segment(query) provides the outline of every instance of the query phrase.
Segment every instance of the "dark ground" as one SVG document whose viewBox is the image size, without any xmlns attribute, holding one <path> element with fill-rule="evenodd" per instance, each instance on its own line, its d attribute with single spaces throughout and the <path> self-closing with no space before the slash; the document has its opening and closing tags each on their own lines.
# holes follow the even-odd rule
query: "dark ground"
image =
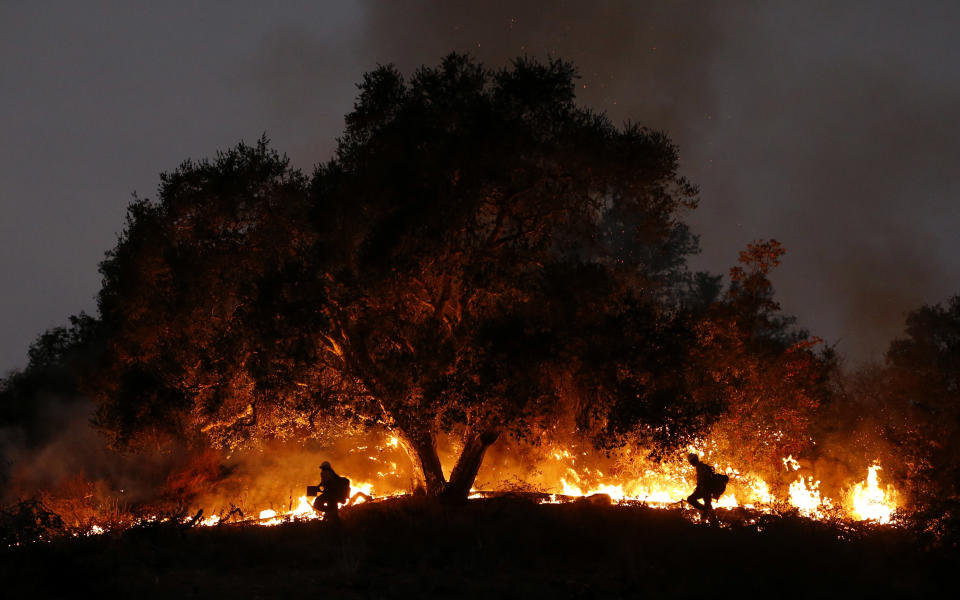
<svg viewBox="0 0 960 600">
<path fill-rule="evenodd" d="M 717 598 L 938 597 L 954 586 L 960 555 L 954 550 L 926 549 L 905 529 L 818 523 L 794 516 L 766 516 L 749 525 L 742 514 L 726 513 L 721 528 L 695 523 L 681 511 L 591 504 L 538 505 L 526 499 L 509 497 L 470 502 L 461 506 L 438 505 L 419 499 L 374 503 L 345 510 L 340 528 L 317 522 L 293 523 L 270 528 L 238 525 L 185 530 L 166 526 L 130 529 L 126 532 L 29 545 L 0 551 L 1 598 L 74 598 L 97 597 L 160 598 L 603 598 L 684 597 Z"/>
</svg>

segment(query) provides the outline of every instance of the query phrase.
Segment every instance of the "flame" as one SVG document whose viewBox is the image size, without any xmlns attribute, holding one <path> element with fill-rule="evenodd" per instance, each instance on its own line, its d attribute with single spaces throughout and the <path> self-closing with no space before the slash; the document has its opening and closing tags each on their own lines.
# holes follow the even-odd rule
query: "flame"
<svg viewBox="0 0 960 600">
<path fill-rule="evenodd" d="M 785 467 L 789 471 L 796 471 L 800 469 L 800 463 L 790 455 L 785 458 L 781 459 Z"/>
<path fill-rule="evenodd" d="M 889 523 L 897 506 L 895 500 L 896 491 L 889 485 L 886 491 L 880 488 L 877 473 L 882 469 L 877 462 L 869 467 L 866 481 L 858 483 L 851 488 L 849 495 L 854 517 L 860 520 L 869 520 L 884 524 Z"/>
<path fill-rule="evenodd" d="M 797 473 L 797 479 L 789 484 L 786 498 L 779 498 L 774 495 L 768 482 L 758 475 L 740 472 L 730 467 L 721 470 L 717 464 L 713 465 L 717 472 L 724 472 L 731 478 L 728 490 L 714 503 L 714 507 L 730 509 L 739 507 L 770 513 L 777 504 L 784 503 L 795 508 L 803 515 L 812 519 L 839 517 L 888 523 L 897 507 L 896 491 L 891 485 L 881 490 L 876 473 L 882 468 L 877 462 L 869 468 L 866 481 L 854 485 L 841 494 L 848 499 L 844 505 L 821 492 L 819 480 Z M 556 461 L 566 463 L 564 472 L 554 493 L 549 500 L 555 502 L 564 497 L 585 497 L 597 494 L 606 494 L 615 502 L 641 502 L 657 507 L 678 506 L 689 509 L 682 501 L 695 486 L 692 475 L 668 464 L 646 470 L 637 477 L 630 479 L 605 477 L 601 471 L 577 466 L 574 459 L 575 454 L 566 449 L 556 449 L 550 453 Z M 791 455 L 780 460 L 788 471 L 797 472 L 802 468 L 800 462 Z M 700 446 L 690 446 L 689 451 L 707 455 L 706 448 Z"/>
<path fill-rule="evenodd" d="M 307 496 L 301 496 L 298 500 L 297 506 L 287 513 L 289 516 L 304 519 L 316 518 L 316 513 L 313 508 L 311 499 Z"/>
<path fill-rule="evenodd" d="M 833 503 L 830 498 L 822 497 L 819 490 L 820 480 L 815 481 L 810 477 L 799 476 L 796 481 L 789 485 L 789 503 L 805 516 L 820 519 L 826 517 L 825 512 L 833 508 Z"/>
<path fill-rule="evenodd" d="M 735 508 L 740 507 L 736 497 L 733 493 L 729 493 L 723 495 L 712 504 L 716 508 Z"/>
<path fill-rule="evenodd" d="M 752 477 L 748 479 L 748 488 L 750 492 L 750 496 L 754 499 L 752 503 L 743 505 L 748 508 L 754 508 L 755 504 L 766 505 L 770 505 L 774 503 L 775 499 L 771 493 L 767 482 L 758 477 Z"/>
<path fill-rule="evenodd" d="M 596 456 L 575 446 L 545 445 L 534 462 L 537 468 L 519 472 L 508 463 L 489 466 L 487 475 L 495 483 L 478 483 L 468 497 L 482 498 L 498 491 L 516 489 L 540 492 L 543 502 L 568 502 L 572 499 L 604 494 L 614 503 L 641 503 L 658 508 L 694 510 L 684 501 L 695 487 L 695 471 L 686 463 L 684 454 L 663 462 L 652 461 L 639 449 L 625 449 L 619 457 Z M 784 467 L 795 479 L 784 493 L 748 469 L 740 470 L 711 458 L 715 450 L 708 444 L 700 443 L 687 449 L 701 456 L 702 460 L 730 477 L 727 490 L 713 505 L 720 509 L 744 509 L 768 513 L 785 504 L 793 507 L 811 520 L 839 517 L 888 524 L 897 508 L 897 491 L 890 485 L 881 487 L 878 476 L 881 466 L 876 460 L 868 469 L 866 480 L 837 491 L 842 502 L 836 502 L 821 491 L 821 482 L 805 475 L 799 461 L 791 455 L 781 459 Z M 359 445 L 352 451 L 360 458 L 359 467 L 347 468 L 347 475 L 352 477 L 349 505 L 405 494 L 404 482 L 409 480 L 402 470 L 402 444 L 395 436 L 384 436 L 379 444 Z M 247 522 L 268 526 L 297 521 L 322 520 L 322 515 L 313 509 L 314 497 L 300 496 L 256 507 L 242 506 Z M 207 517 L 197 522 L 197 526 L 217 526 L 238 518 L 225 510 L 217 515 L 215 507 L 203 506 L 205 510 L 214 508 Z M 108 529 L 101 525 L 90 529 L 90 535 L 102 533 Z M 354 470 L 366 469 L 357 479 L 353 475 Z"/>
</svg>

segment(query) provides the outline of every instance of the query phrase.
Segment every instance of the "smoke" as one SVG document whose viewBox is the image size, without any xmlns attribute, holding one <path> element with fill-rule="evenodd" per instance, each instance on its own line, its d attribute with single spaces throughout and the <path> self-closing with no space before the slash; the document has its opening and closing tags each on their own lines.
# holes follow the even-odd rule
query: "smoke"
<svg viewBox="0 0 960 600">
<path fill-rule="evenodd" d="M 60 515 L 68 526 L 82 530 L 94 523 L 101 523 L 142 506 L 154 504 L 162 497 L 164 484 L 168 476 L 188 460 L 190 454 L 184 449 L 150 450 L 135 454 L 122 454 L 110 449 L 106 438 L 91 426 L 93 404 L 83 398 L 67 398 L 50 395 L 41 395 L 32 399 L 39 407 L 31 420 L 0 429 L 0 470 L 4 484 L 0 493 L 0 506 L 32 498 L 40 499 L 52 510 Z"/>
<path fill-rule="evenodd" d="M 524 54 L 542 59 L 553 55 L 575 63 L 581 74 L 577 96 L 586 105 L 609 113 L 616 123 L 628 118 L 685 138 L 705 124 L 716 93 L 709 84 L 710 57 L 730 30 L 726 24 L 740 12 L 702 3 L 602 3 L 591 5 L 569 2 L 554 3 L 546 12 L 542 3 L 502 1 L 482 3 L 422 1 L 388 6 L 373 2 L 368 3 L 364 46 L 376 62 L 393 62 L 407 73 L 423 64 L 435 64 L 441 56 L 452 51 L 467 52 L 493 67 L 505 66 L 513 59 Z"/>
<path fill-rule="evenodd" d="M 57 512 L 75 517 L 71 525 L 78 526 L 108 518 L 109 513 L 140 515 L 151 512 L 168 513 L 204 508 L 207 514 L 223 513 L 236 506 L 249 516 L 265 508 L 287 509 L 306 493 L 306 486 L 319 483 L 319 464 L 326 459 L 356 482 L 376 481 L 379 494 L 410 490 L 413 465 L 383 431 L 346 434 L 336 440 L 304 440 L 267 442 L 260 446 L 229 453 L 207 447 L 190 445 L 184 440 L 165 440 L 162 445 L 123 453 L 109 447 L 107 438 L 90 424 L 95 407 L 88 400 L 47 395 L 34 399 L 41 407 L 30 422 L 0 429 L 0 462 L 5 483 L 0 491 L 0 507 L 27 498 L 40 497 Z"/>
<path fill-rule="evenodd" d="M 158 171 L 265 132 L 303 168 L 329 158 L 362 72 L 391 61 L 407 72 L 454 50 L 468 52 L 497 68 L 516 55 L 557 56 L 576 62 L 581 72 L 579 99 L 619 123 L 628 119 L 668 132 L 680 147 L 684 172 L 703 189 L 701 206 L 691 218 L 705 251 L 693 266 L 724 274 L 748 241 L 767 237 L 783 241 L 790 253 L 776 280 L 783 306 L 804 324 L 856 360 L 882 353 L 884 342 L 900 328 L 900 313 L 954 294 L 960 262 L 953 233 L 960 224 L 954 201 L 960 188 L 954 167 L 960 157 L 960 125 L 953 116 L 960 89 L 954 70 L 960 51 L 952 26 L 960 15 L 960 6 L 953 2 L 739 3 L 663 2 L 542 3 L 525 0 L 477 3 L 424 0 L 417 2 L 310 3 L 265 9 L 260 3 L 234 2 L 228 12 L 216 7 L 41 10 L 31 7 L 4 8 L 2 47 L 10 57 L 2 108 L 13 116 L 5 156 L 2 270 L 19 283 L 2 296 L 3 312 L 18 315 L 3 322 L 0 372 L 23 361 L 23 347 L 39 328 L 89 304 L 100 282 L 95 263 L 121 222 L 130 190 L 152 190 Z M 877 294 L 891 308 L 873 312 Z M 923 253 L 908 251 L 919 240 Z"/>
<path fill-rule="evenodd" d="M 750 240 L 775 237 L 789 250 L 786 262 L 773 277 L 783 308 L 855 363 L 882 355 L 889 340 L 902 330 L 902 314 L 922 304 L 937 302 L 955 292 L 960 266 L 954 232 L 960 225 L 960 214 L 953 207 L 960 185 L 953 168 L 960 158 L 960 125 L 952 116 L 960 96 L 960 83 L 950 70 L 960 57 L 960 48 L 949 26 L 960 17 L 960 6 L 948 3 L 913 6 L 893 2 L 776 4 L 764 3 L 552 3 L 549 10 L 530 0 L 479 3 L 424 1 L 401 3 L 366 2 L 360 20 L 351 23 L 347 43 L 332 51 L 307 30 L 264 37 L 268 50 L 260 58 L 259 83 L 279 105 L 303 103 L 331 71 L 354 81 L 378 63 L 395 63 L 405 74 L 452 51 L 467 52 L 492 67 L 505 66 L 514 56 L 558 57 L 575 62 L 581 73 L 577 98 L 585 105 L 608 114 L 616 124 L 629 120 L 667 132 L 679 145 L 683 172 L 702 188 L 701 206 L 690 218 L 705 252 L 691 262 L 693 267 L 723 274 Z M 307 67 L 290 73 L 290 64 L 321 65 L 310 78 Z"/>
<path fill-rule="evenodd" d="M 279 511 L 288 511 L 297 506 L 299 498 L 306 495 L 306 487 L 320 482 L 319 464 L 328 460 L 336 472 L 351 479 L 352 486 L 359 488 L 365 484 L 375 483 L 375 493 L 381 496 L 401 492 L 409 492 L 413 485 L 413 468 L 409 459 L 398 445 L 390 443 L 390 435 L 381 430 L 375 429 L 364 433 L 347 433 L 335 440 L 274 441 L 257 448 L 248 449 L 224 458 L 222 468 L 225 474 L 211 488 L 196 496 L 191 503 L 196 507 L 204 507 L 208 514 L 221 513 L 232 506 L 238 506 L 249 516 L 267 508 Z"/>
<path fill-rule="evenodd" d="M 329 460 L 337 472 L 350 478 L 354 487 L 379 497 L 413 490 L 415 475 L 412 462 L 396 439 L 386 430 L 342 431 L 335 439 L 277 440 L 228 454 L 223 451 L 174 441 L 136 453 L 119 453 L 108 448 L 105 438 L 89 424 L 92 407 L 88 401 L 47 398 L 38 419 L 45 429 L 42 435 L 27 436 L 23 430 L 8 428 L 0 432 L 0 451 L 8 476 L 0 506 L 28 498 L 39 498 L 75 531 L 84 532 L 92 526 L 134 521 L 148 515 L 186 515 L 203 509 L 205 516 L 234 514 L 236 509 L 249 520 L 268 508 L 282 514 L 298 508 L 308 486 L 319 483 L 319 463 Z M 489 448 L 474 487 L 487 491 L 562 494 L 608 493 L 613 497 L 639 497 L 667 504 L 680 503 L 694 486 L 693 471 L 686 462 L 683 448 L 662 459 L 654 459 L 640 442 L 599 453 L 569 422 L 520 440 L 507 434 Z M 732 475 L 727 491 L 743 503 L 757 502 L 756 482 L 763 480 L 777 499 L 787 497 L 786 487 L 799 476 L 820 480 L 822 493 L 842 502 L 852 485 L 865 479 L 866 467 L 879 458 L 885 470 L 880 477 L 886 484 L 908 476 L 896 461 L 898 452 L 878 436 L 878 422 L 869 418 L 872 390 L 881 380 L 865 375 L 855 383 L 853 398 L 826 411 L 811 432 L 815 440 L 813 452 L 799 460 L 800 471 L 757 464 L 739 464 L 724 452 L 726 440 L 711 439 L 695 449 L 707 462 Z M 438 453 L 445 473 L 449 475 L 462 447 L 457 434 L 438 437 Z"/>
<path fill-rule="evenodd" d="M 887 342 L 901 330 L 903 313 L 925 303 L 937 302 L 954 292 L 959 265 L 953 250 L 958 214 L 951 207 L 960 185 L 950 166 L 960 157 L 957 126 L 950 115 L 960 95 L 960 85 L 943 70 L 960 53 L 941 19 L 956 17 L 956 8 L 930 7 L 910 15 L 906 6 L 839 4 L 806 8 L 781 6 L 765 11 L 759 29 L 747 39 L 727 47 L 716 68 L 731 92 L 722 97 L 720 126 L 710 135 L 732 150 L 715 171 L 733 186 L 734 201 L 754 214 L 737 219 L 736 227 L 781 239 L 790 253 L 774 279 L 784 308 L 830 342 L 840 340 L 839 350 L 856 361 L 882 355 Z M 713 178 L 704 179 L 704 216 L 715 220 L 719 231 L 732 231 L 735 222 L 712 210 L 709 192 Z M 709 249 L 713 233 L 705 229 L 704 244 Z"/>
</svg>

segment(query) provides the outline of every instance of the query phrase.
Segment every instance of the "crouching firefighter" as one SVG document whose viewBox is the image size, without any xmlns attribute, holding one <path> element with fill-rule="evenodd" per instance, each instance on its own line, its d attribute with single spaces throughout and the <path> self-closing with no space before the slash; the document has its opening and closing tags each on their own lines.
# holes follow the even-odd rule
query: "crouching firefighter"
<svg viewBox="0 0 960 600">
<path fill-rule="evenodd" d="M 698 455 L 691 453 L 688 457 L 688 461 L 696 470 L 696 487 L 693 493 L 687 498 L 687 502 L 712 521 L 717 519 L 712 505 L 712 501 L 719 498 L 723 493 L 729 480 L 728 475 L 715 473 L 713 468 L 699 460 Z"/>
<path fill-rule="evenodd" d="M 340 504 L 346 503 L 350 492 L 350 482 L 348 478 L 340 476 L 334 472 L 329 462 L 325 461 L 320 465 L 321 477 L 319 487 L 323 489 L 313 502 L 314 510 L 323 515 L 323 520 L 335 522 L 339 521 L 338 508 Z"/>
</svg>

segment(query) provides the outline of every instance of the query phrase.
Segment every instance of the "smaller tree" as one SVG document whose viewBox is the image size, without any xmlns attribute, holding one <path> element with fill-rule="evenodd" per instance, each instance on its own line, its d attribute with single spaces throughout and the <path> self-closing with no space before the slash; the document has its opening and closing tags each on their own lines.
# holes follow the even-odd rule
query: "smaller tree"
<svg viewBox="0 0 960 600">
<path fill-rule="evenodd" d="M 50 423 L 44 422 L 43 417 L 52 403 L 63 404 L 73 404 L 84 400 L 80 390 L 80 379 L 83 373 L 89 370 L 99 356 L 101 343 L 99 322 L 91 316 L 81 313 L 68 319 L 71 325 L 52 328 L 38 336 L 28 349 L 28 365 L 21 371 L 14 371 L 0 382 L 0 428 L 16 428 L 22 433 L 28 446 L 32 446 L 43 440 L 51 431 Z"/>
<path fill-rule="evenodd" d="M 960 296 L 954 296 L 944 305 L 927 305 L 910 312 L 906 319 L 906 336 L 892 342 L 886 354 L 886 368 L 882 374 L 886 389 L 883 406 L 883 434 L 896 450 L 899 464 L 892 466 L 906 484 L 913 503 L 922 508 L 960 501 Z"/>
<path fill-rule="evenodd" d="M 306 179 L 261 138 L 254 146 L 242 143 L 213 160 L 185 161 L 177 170 L 162 175 L 158 201 L 137 199 L 129 206 L 126 226 L 118 242 L 101 265 L 104 283 L 97 300 L 108 343 L 102 360 L 86 377 L 86 388 L 98 404 L 97 422 L 120 445 L 135 445 L 169 435 L 228 447 L 297 429 L 313 429 L 308 408 L 290 410 L 310 395 L 305 388 L 288 383 L 298 394 L 266 401 L 266 391 L 259 386 L 258 355 L 264 351 L 266 333 L 275 334 L 273 315 L 257 312 L 260 297 L 268 296 L 286 267 L 309 242 Z"/>
<path fill-rule="evenodd" d="M 811 447 L 809 427 L 817 409 L 828 393 L 827 383 L 833 359 L 830 352 L 816 353 L 821 340 L 793 327 L 793 319 L 782 315 L 779 304 L 775 301 L 769 275 L 786 251 L 776 239 L 750 243 L 730 272 L 731 284 L 723 299 L 708 306 L 696 327 L 697 337 L 686 374 L 692 394 L 703 403 L 719 403 L 721 415 L 712 429 L 711 438 L 718 443 L 723 454 L 736 464 L 764 467 L 773 473 L 787 454 L 797 455 Z"/>
<path fill-rule="evenodd" d="M 30 456 L 41 447 L 62 434 L 73 418 L 85 410 L 93 410 L 81 391 L 81 375 L 90 369 L 101 352 L 101 340 L 99 322 L 85 313 L 70 317 L 70 325 L 52 328 L 38 336 L 28 349 L 28 365 L 21 371 L 14 371 L 0 381 L 0 503 L 14 498 L 22 492 L 15 477 L 17 462 L 25 456 Z"/>
</svg>

